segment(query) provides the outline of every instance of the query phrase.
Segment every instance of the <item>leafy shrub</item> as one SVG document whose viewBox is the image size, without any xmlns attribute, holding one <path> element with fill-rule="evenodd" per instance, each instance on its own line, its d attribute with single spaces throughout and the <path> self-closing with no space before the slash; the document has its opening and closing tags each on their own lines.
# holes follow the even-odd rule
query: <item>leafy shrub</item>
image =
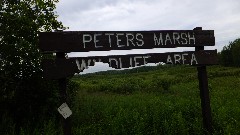
<svg viewBox="0 0 240 135">
<path fill-rule="evenodd" d="M 118 79 L 116 78 L 108 79 L 104 79 L 101 81 L 99 81 L 97 85 L 92 85 L 95 87 L 91 87 L 91 89 L 90 91 L 94 92 L 94 91 L 115 93 L 122 94 L 129 94 L 134 92 L 135 91 L 140 91 L 146 88 L 147 86 L 144 80 L 141 78 L 135 77 L 137 78 L 131 77 L 129 78 Z"/>
<path fill-rule="evenodd" d="M 162 90 L 162 92 L 165 93 L 169 93 L 170 91 L 170 87 L 173 83 L 173 79 L 171 78 L 166 77 L 162 78 L 161 77 L 157 77 L 153 79 L 154 84 L 155 82 L 155 86 L 157 89 L 158 92 L 161 88 Z"/>
</svg>

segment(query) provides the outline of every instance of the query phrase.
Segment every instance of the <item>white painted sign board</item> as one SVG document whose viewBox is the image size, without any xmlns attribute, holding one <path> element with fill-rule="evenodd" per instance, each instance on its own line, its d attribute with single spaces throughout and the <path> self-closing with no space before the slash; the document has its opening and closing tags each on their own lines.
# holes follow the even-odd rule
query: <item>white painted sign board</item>
<svg viewBox="0 0 240 135">
<path fill-rule="evenodd" d="M 66 119 L 67 118 L 71 115 L 72 115 L 72 112 L 66 103 L 63 103 L 58 109 L 59 113 Z"/>
</svg>

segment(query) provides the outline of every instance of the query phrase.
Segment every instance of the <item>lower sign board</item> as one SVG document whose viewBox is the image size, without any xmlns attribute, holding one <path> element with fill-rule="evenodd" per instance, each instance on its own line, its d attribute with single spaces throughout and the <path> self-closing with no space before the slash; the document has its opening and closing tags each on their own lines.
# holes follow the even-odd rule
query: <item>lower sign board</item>
<svg viewBox="0 0 240 135">
<path fill-rule="evenodd" d="M 142 66 L 140 65 L 145 65 L 148 63 L 157 63 L 162 62 L 168 64 L 191 65 L 195 66 L 204 65 L 213 65 L 217 64 L 217 51 L 215 50 L 204 50 L 202 51 L 196 51 L 180 52 L 158 53 L 139 54 L 121 55 L 104 56 L 82 57 L 75 57 L 67 59 L 45 60 L 43 62 L 43 67 L 44 73 L 46 78 L 51 79 L 57 79 L 66 77 L 74 75 L 76 73 L 82 72 L 83 70 L 88 68 L 90 66 L 94 66 L 96 62 L 99 62 L 108 63 L 110 67 L 117 69 L 133 67 Z"/>
</svg>

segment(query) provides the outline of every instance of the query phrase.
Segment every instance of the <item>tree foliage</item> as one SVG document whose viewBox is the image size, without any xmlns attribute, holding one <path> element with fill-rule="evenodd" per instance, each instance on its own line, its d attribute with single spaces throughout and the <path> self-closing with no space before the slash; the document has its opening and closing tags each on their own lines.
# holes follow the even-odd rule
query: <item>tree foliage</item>
<svg viewBox="0 0 240 135">
<path fill-rule="evenodd" d="M 239 38 L 235 40 L 234 41 L 229 43 L 229 45 L 224 46 L 222 51 L 221 52 L 219 56 L 220 62 L 222 65 L 227 66 L 235 66 L 240 67 L 240 38 Z"/>
<path fill-rule="evenodd" d="M 27 78 L 31 76 L 33 72 L 36 72 L 40 70 L 40 60 L 41 56 L 39 52 L 37 44 L 38 44 L 38 33 L 41 31 L 50 31 L 58 29 L 64 29 L 62 23 L 56 20 L 57 16 L 55 14 L 54 9 L 56 8 L 55 4 L 58 0 L 3 0 L 2 3 L 0 15 L 0 35 L 1 43 L 0 41 L 1 57 L 1 70 L 11 70 L 11 72 L 5 72 L 5 76 L 6 75 L 14 74 L 15 77 L 20 79 Z"/>
<path fill-rule="evenodd" d="M 40 63 L 41 63 L 42 56 L 38 48 L 38 33 L 42 31 L 62 30 L 66 28 L 57 20 L 57 16 L 55 11 L 57 0 L 0 0 L 0 70 L 0 103 L 1 107 L 5 106 L 5 108 L 0 111 L 0 114 L 7 110 L 7 109 L 11 110 L 12 109 L 19 114 L 27 112 L 26 116 L 40 109 L 35 109 L 40 107 L 42 111 L 45 104 L 46 105 L 50 105 L 54 99 L 54 95 L 57 96 L 54 92 L 55 88 L 54 82 L 50 81 L 45 81 L 42 77 L 42 71 Z M 20 114 L 19 117 L 23 117 Z"/>
</svg>

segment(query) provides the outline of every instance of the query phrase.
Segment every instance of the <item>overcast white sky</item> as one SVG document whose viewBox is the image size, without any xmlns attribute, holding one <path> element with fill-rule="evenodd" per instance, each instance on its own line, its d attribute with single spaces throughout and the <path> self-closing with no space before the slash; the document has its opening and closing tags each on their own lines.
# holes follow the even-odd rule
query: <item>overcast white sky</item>
<svg viewBox="0 0 240 135">
<path fill-rule="evenodd" d="M 58 20 L 63 22 L 65 26 L 69 27 L 69 31 L 113 31 L 156 30 L 191 30 L 196 27 L 201 27 L 205 30 L 214 30 L 215 32 L 216 45 L 213 47 L 208 47 L 205 49 L 218 49 L 219 52 L 223 47 L 225 45 L 237 38 L 240 38 L 240 0 L 61 0 L 57 5 L 57 13 L 59 16 Z M 160 49 L 118 51 L 102 52 L 95 52 L 73 53 L 68 56 L 82 56 L 105 55 L 114 55 L 136 53 L 145 53 L 178 51 L 189 50 L 194 50 L 190 48 L 166 49 L 158 48 Z"/>
</svg>

